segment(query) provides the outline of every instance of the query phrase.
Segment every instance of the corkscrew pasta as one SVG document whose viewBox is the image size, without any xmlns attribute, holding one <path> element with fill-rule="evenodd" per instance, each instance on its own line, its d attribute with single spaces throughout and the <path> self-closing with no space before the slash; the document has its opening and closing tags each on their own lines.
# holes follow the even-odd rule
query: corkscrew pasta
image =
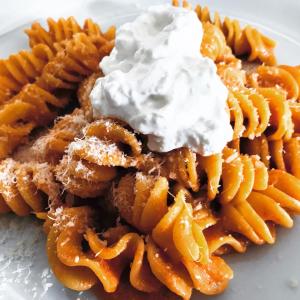
<svg viewBox="0 0 300 300">
<path fill-rule="evenodd" d="M 265 36 L 256 29 L 251 26 L 247 25 L 245 28 L 241 28 L 239 21 L 230 19 L 231 18 L 225 17 L 223 21 L 217 11 L 212 19 L 208 8 L 197 5 L 195 10 L 199 18 L 203 23 L 208 22 L 213 24 L 221 29 L 226 39 L 227 44 L 232 50 L 234 54 L 238 56 L 247 55 L 249 61 L 259 60 L 264 63 L 268 65 L 276 65 L 276 60 L 275 56 L 273 52 L 276 44 L 273 40 Z"/>
<path fill-rule="evenodd" d="M 80 137 L 82 134 L 82 129 L 88 124 L 86 117 L 84 113 L 81 109 L 75 109 L 72 113 L 59 118 L 57 120 L 52 129 L 48 132 L 37 139 L 32 146 L 33 151 L 38 158 L 39 161 L 46 161 L 52 164 L 55 164 L 59 162 L 68 146 L 76 137 Z"/>
<path fill-rule="evenodd" d="M 52 49 L 55 49 L 55 44 L 67 40 L 72 39 L 73 36 L 78 33 L 84 33 L 90 36 L 101 36 L 108 40 L 113 40 L 115 35 L 115 30 L 114 26 L 110 27 L 105 33 L 102 32 L 98 24 L 94 22 L 90 19 L 85 20 L 84 25 L 81 27 L 73 16 L 66 19 L 61 18 L 56 21 L 51 18 L 47 20 L 49 30 L 48 31 L 43 28 L 39 22 L 34 22 L 30 29 L 26 29 L 25 31 L 29 39 L 30 48 L 41 44 L 46 45 Z"/>
<path fill-rule="evenodd" d="M 54 56 L 54 52 L 46 45 L 35 45 L 32 49 L 27 51 L 23 50 L 16 54 L 11 55 L 8 59 L 4 59 L 0 60 L 0 104 L 2 104 L 9 100 L 12 96 L 19 92 L 25 84 L 34 82 L 37 77 L 41 75 L 42 71 L 45 66 Z"/>
<path fill-rule="evenodd" d="M 113 42 L 107 40 L 100 36 L 88 36 L 84 33 L 79 33 L 74 35 L 72 39 L 66 42 L 64 49 L 57 54 L 54 59 L 45 66 L 41 75 L 37 80 L 37 84 L 49 91 L 52 91 L 56 89 L 73 89 L 86 77 L 97 71 L 99 67 L 98 65 L 100 60 L 105 56 L 109 54 L 113 46 Z"/>
<path fill-rule="evenodd" d="M 91 212 L 88 207 L 82 207 L 58 210 L 45 222 L 48 233 L 48 254 L 51 258 L 50 263 L 56 272 L 56 276 L 67 286 L 76 289 L 80 279 L 76 272 L 72 273 L 73 279 L 71 283 L 65 274 L 72 267 L 81 267 L 85 271 L 91 270 L 94 274 L 85 277 L 85 281 L 88 288 L 94 283 L 95 274 L 102 284 L 107 292 L 115 291 L 119 283 L 121 274 L 126 266 L 132 261 L 130 268 L 130 283 L 137 289 L 146 293 L 158 291 L 163 284 L 168 286 L 170 290 L 184 298 L 189 298 L 193 287 L 206 294 L 216 293 L 221 291 L 227 284 L 233 273 L 221 258 L 211 256 L 211 259 L 204 264 L 200 262 L 196 262 L 194 258 L 189 257 L 189 253 L 177 244 L 178 248 L 174 249 L 173 255 L 179 256 L 178 252 L 184 257 L 179 259 L 182 263 L 182 268 L 168 257 L 172 253 L 171 249 L 165 253 L 155 241 L 161 239 L 160 234 L 164 233 L 161 228 L 166 222 L 170 223 L 173 218 L 189 217 L 184 215 L 184 206 L 182 202 L 185 196 L 181 191 L 178 195 L 173 208 L 157 225 L 153 230 L 153 238 L 144 239 L 139 235 L 125 227 L 119 227 L 113 228 L 103 234 L 105 241 L 100 239 L 89 223 Z M 82 251 L 80 244 L 81 239 L 86 239 L 90 249 L 87 253 Z M 196 243 L 202 241 L 199 239 L 191 247 L 197 248 Z M 74 213 L 77 209 L 79 212 Z"/>
<path fill-rule="evenodd" d="M 249 245 L 273 244 L 276 239 L 276 226 L 292 228 L 293 216 L 300 213 L 300 103 L 300 66 L 277 65 L 274 53 L 275 42 L 251 26 L 241 27 L 238 21 L 226 17 L 222 19 L 217 12 L 212 17 L 208 8 L 199 5 L 194 9 L 203 26 L 203 37 L 199 51 L 214 62 L 218 74 L 228 90 L 227 109 L 233 131 L 232 139 L 221 152 L 205 157 L 186 147 L 163 153 L 150 151 L 147 145 L 147 136 L 136 132 L 125 122 L 113 117 L 94 117 L 89 95 L 97 79 L 104 76 L 98 65 L 102 58 L 110 53 L 114 45 L 115 26 L 103 32 L 97 22 L 88 19 L 81 25 L 72 17 L 55 20 L 48 18 L 48 29 L 36 22 L 26 31 L 30 48 L 0 60 L 0 214 L 12 212 L 22 217 L 31 213 L 44 220 L 44 229 L 47 236 L 47 255 L 52 272 L 65 287 L 78 291 L 85 291 L 101 283 L 106 293 L 115 293 L 124 280 L 128 280 L 132 289 L 154 297 L 166 289 L 182 299 L 189 300 L 194 289 L 205 295 L 214 295 L 224 291 L 234 273 L 224 260 L 228 252 L 244 253 Z M 173 5 L 193 9 L 189 3 L 174 0 Z M 22 149 L 26 159 L 22 159 L 17 152 Z"/>
<path fill-rule="evenodd" d="M 265 132 L 269 134 L 268 138 L 273 140 L 283 138 L 289 138 L 292 136 L 294 129 L 294 125 L 292 121 L 292 114 L 285 96 L 282 92 L 274 88 L 260 88 L 257 90 L 250 90 L 244 89 L 238 92 L 232 91 L 229 96 L 228 100 L 228 104 L 230 111 L 231 121 L 233 125 L 234 133 L 233 139 L 241 137 L 246 137 L 250 139 L 261 136 L 261 134 Z"/>
<path fill-rule="evenodd" d="M 26 139 L 34 128 L 47 125 L 55 119 L 60 109 L 67 105 L 69 99 L 65 98 L 59 99 L 35 84 L 29 84 L 24 86 L 19 93 L 0 107 L 0 133 L 2 148 L 0 151 L 0 158 L 4 158 L 14 150 L 17 145 L 26 142 Z"/>
<path fill-rule="evenodd" d="M 120 143 L 130 146 L 134 155 L 139 155 L 141 151 L 139 143 L 135 136 L 126 129 L 113 121 L 108 119 L 103 119 L 90 124 L 83 130 L 85 137 L 82 139 L 78 139 L 69 144 L 66 154 L 57 166 L 56 171 L 57 177 L 59 181 L 63 182 L 65 189 L 78 196 L 83 197 L 95 197 L 104 193 L 109 188 L 111 181 L 116 175 L 116 167 L 121 167 L 128 168 L 136 165 L 136 159 L 122 151 Z"/>
<path fill-rule="evenodd" d="M 272 66 L 274 67 L 266 66 L 259 66 L 256 70 L 256 72 L 249 74 L 249 85 L 255 87 L 274 87 L 278 88 L 286 93 L 287 100 L 300 100 L 300 67 L 292 66 L 281 65 L 279 66 Z"/>
<path fill-rule="evenodd" d="M 62 50 L 57 53 L 53 59 L 41 66 L 39 66 L 40 74 L 34 73 L 32 77 L 27 80 L 20 81 L 20 86 L 24 85 L 16 96 L 6 101 L 0 108 L 0 112 L 3 116 L 0 122 L 2 128 L 0 133 L 2 137 L 1 144 L 3 144 L 2 153 L 0 153 L 2 158 L 11 153 L 15 147 L 24 142 L 29 134 L 35 127 L 47 125 L 54 120 L 57 114 L 52 108 L 64 108 L 70 101 L 64 96 L 59 99 L 49 92 L 55 93 L 58 90 L 75 88 L 80 81 L 98 69 L 98 61 L 111 50 L 112 43 L 101 37 L 89 37 L 83 33 L 79 33 L 66 43 Z M 30 79 L 34 79 L 35 83 L 25 85 Z M 13 111 L 19 111 L 12 119 L 11 112 Z M 12 69 L 17 75 L 19 74 L 16 68 Z M 38 45 L 34 47 L 48 47 L 44 45 Z M 17 127 L 21 127 L 19 131 Z"/>
<path fill-rule="evenodd" d="M 269 173 L 269 183 L 267 188 L 261 191 L 253 191 L 245 201 L 233 201 L 223 206 L 222 211 L 222 219 L 226 228 L 234 232 L 238 232 L 246 236 L 248 239 L 257 244 L 261 244 L 265 242 L 270 243 L 275 243 L 275 237 L 273 234 L 266 221 L 271 221 L 282 226 L 290 228 L 294 224 L 289 213 L 299 213 L 299 205 L 300 201 L 298 191 L 300 184 L 300 180 L 282 170 L 271 170 Z"/>
<path fill-rule="evenodd" d="M 45 210 L 50 204 L 56 202 L 58 205 L 60 192 L 60 185 L 55 182 L 53 171 L 47 163 L 39 164 L 38 163 L 32 164 L 23 164 L 9 158 L 2 161 L 0 165 L 0 176 L 1 180 L 0 187 L 0 213 L 3 213 L 11 211 L 20 216 L 28 215 L 31 212 L 40 212 Z"/>
</svg>

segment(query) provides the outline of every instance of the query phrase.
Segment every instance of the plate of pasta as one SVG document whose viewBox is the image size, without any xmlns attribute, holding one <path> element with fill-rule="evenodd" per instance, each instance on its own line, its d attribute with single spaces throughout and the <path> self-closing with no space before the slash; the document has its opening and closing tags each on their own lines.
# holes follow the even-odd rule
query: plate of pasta
<svg viewBox="0 0 300 300">
<path fill-rule="evenodd" d="M 234 1 L 120 1 L 93 0 L 72 2 L 46 1 L 43 8 L 34 0 L 24 2 L 16 0 L 5 4 L 0 18 L 0 32 L 0 299 L 98 299 L 102 300 L 125 299 L 260 299 L 299 299 L 300 295 L 300 222 L 296 215 L 300 213 L 300 26 L 298 1 L 250 1 L 238 4 Z M 194 95 L 206 98 L 199 110 L 191 105 Z M 180 108 L 173 111 L 172 99 L 183 98 Z M 205 74 L 198 83 L 194 75 L 186 80 L 195 71 Z M 185 113 L 189 113 L 183 123 L 176 118 Z M 181 130 L 191 119 L 196 123 Z M 136 102 L 141 98 L 148 100 L 140 106 Z M 171 81 L 171 89 L 165 89 L 165 84 Z"/>
</svg>

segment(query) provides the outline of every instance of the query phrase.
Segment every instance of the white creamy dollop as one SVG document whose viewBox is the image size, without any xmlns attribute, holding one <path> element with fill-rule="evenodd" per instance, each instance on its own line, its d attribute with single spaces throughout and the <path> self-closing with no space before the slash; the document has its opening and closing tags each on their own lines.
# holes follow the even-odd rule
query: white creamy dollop
<svg viewBox="0 0 300 300">
<path fill-rule="evenodd" d="M 226 103 L 228 92 L 218 75 L 214 62 L 208 58 L 204 58 L 200 52 L 200 48 L 203 32 L 201 23 L 194 11 L 167 5 L 161 5 L 150 8 L 133 22 L 125 24 L 118 29 L 114 48 L 110 54 L 101 61 L 100 66 L 105 76 L 97 80 L 90 96 L 95 116 L 113 116 L 125 121 L 135 130 L 148 136 L 148 146 L 151 151 L 165 152 L 182 147 L 187 147 L 203 155 L 208 155 L 221 152 L 224 147 L 232 138 L 232 130 L 229 116 L 226 110 Z"/>
</svg>

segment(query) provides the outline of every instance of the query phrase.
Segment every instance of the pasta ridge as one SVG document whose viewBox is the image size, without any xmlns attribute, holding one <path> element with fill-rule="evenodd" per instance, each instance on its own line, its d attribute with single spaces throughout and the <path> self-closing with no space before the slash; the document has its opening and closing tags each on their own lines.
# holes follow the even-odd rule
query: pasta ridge
<svg viewBox="0 0 300 300">
<path fill-rule="evenodd" d="M 299 149 L 300 146 L 299 141 L 299 137 L 296 135 L 291 138 L 287 140 L 282 139 L 278 140 L 268 140 L 266 136 L 262 134 L 262 136 L 253 140 L 241 140 L 240 143 L 241 151 L 250 154 L 255 155 L 259 155 L 266 166 L 266 167 L 271 168 L 273 167 L 279 170 L 286 171 L 291 174 L 298 178 L 300 178 L 299 168 L 297 163 L 300 158 Z"/>
</svg>

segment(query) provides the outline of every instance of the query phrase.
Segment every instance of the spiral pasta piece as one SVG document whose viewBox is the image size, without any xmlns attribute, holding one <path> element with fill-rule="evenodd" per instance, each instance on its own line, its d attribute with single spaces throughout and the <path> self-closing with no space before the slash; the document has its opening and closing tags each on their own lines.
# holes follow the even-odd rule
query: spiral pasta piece
<svg viewBox="0 0 300 300">
<path fill-rule="evenodd" d="M 72 39 L 66 42 L 63 50 L 58 52 L 54 59 L 52 60 L 45 66 L 41 75 L 37 80 L 37 84 L 41 87 L 49 91 L 52 91 L 58 89 L 75 89 L 84 78 L 99 70 L 99 61 L 105 56 L 109 54 L 113 46 L 113 41 L 108 41 L 104 38 L 100 36 L 88 36 L 84 33 L 76 33 Z"/>
<path fill-rule="evenodd" d="M 255 92 L 246 89 L 242 91 L 234 92 L 236 91 L 231 92 L 229 96 L 228 103 L 231 117 L 231 121 L 234 132 L 233 139 L 243 136 L 252 139 L 260 136 L 265 132 L 268 136 L 268 140 L 277 140 L 283 138 L 287 139 L 291 137 L 294 131 L 294 127 L 293 123 L 291 110 L 287 101 L 283 93 L 274 88 L 260 88 Z"/>
<path fill-rule="evenodd" d="M 47 125 L 56 117 L 58 111 L 67 104 L 67 99 L 59 99 L 41 88 L 34 84 L 28 84 L 15 96 L 12 99 L 2 106 L 0 106 L 0 138 L 2 146 L 0 152 L 0 158 L 4 158 L 14 150 L 21 143 L 26 142 L 26 138 L 35 127 Z"/>
<path fill-rule="evenodd" d="M 136 135 L 124 127 L 121 123 L 116 121 L 112 119 L 101 119 L 96 121 L 95 121 L 85 128 L 84 133 L 86 137 L 92 137 L 94 136 L 102 140 L 108 140 L 114 143 L 126 145 L 131 149 L 129 151 L 132 156 L 139 156 L 141 153 L 141 143 L 137 140 Z"/>
<path fill-rule="evenodd" d="M 43 28 L 39 22 L 34 22 L 30 29 L 26 29 L 25 32 L 29 39 L 29 43 L 30 47 L 34 47 L 35 45 L 42 44 L 46 45 L 51 48 L 55 49 L 54 44 L 60 42 L 71 39 L 76 33 L 84 33 L 90 36 L 100 36 L 110 40 L 114 39 L 115 31 L 115 26 L 110 27 L 106 33 L 102 33 L 99 25 L 90 19 L 86 19 L 83 26 L 81 27 L 73 16 L 66 19 L 61 18 L 56 21 L 51 18 L 47 20 L 49 30 L 48 31 Z"/>
<path fill-rule="evenodd" d="M 184 257 L 192 261 L 199 261 L 205 263 L 209 260 L 209 252 L 207 243 L 202 231 L 200 225 L 193 221 L 192 210 L 191 205 L 186 203 L 184 194 L 181 190 L 175 198 L 175 202 L 168 211 L 154 228 L 152 232 L 152 237 L 154 241 L 172 257 L 175 261 L 180 260 L 180 257 Z M 185 243 L 181 243 L 184 236 Z"/>
<path fill-rule="evenodd" d="M 268 180 L 267 168 L 256 153 L 250 156 L 246 155 L 242 155 L 234 149 L 225 147 L 222 154 L 217 154 L 206 157 L 198 156 L 198 168 L 200 172 L 205 172 L 207 179 L 207 192 L 208 200 L 212 200 L 217 197 L 221 203 L 226 203 L 235 199 L 235 201 L 242 201 L 247 198 L 253 189 L 257 190 L 261 190 L 266 188 Z"/>
<path fill-rule="evenodd" d="M 234 232 L 237 232 L 245 236 L 254 243 L 261 244 L 265 242 L 270 243 L 275 243 L 275 238 L 267 221 L 271 221 L 282 226 L 289 228 L 293 226 L 293 221 L 288 212 L 299 213 L 300 204 L 298 190 L 300 186 L 300 181 L 292 175 L 280 170 L 271 170 L 269 173 L 269 185 L 265 190 L 259 191 L 253 191 L 246 200 L 241 202 L 233 201 L 227 204 L 222 207 L 222 218 L 225 228 Z"/>
<path fill-rule="evenodd" d="M 23 50 L 16 54 L 11 55 L 8 59 L 4 59 L 0 60 L 0 104 L 2 104 L 9 99 L 14 95 L 20 91 L 24 85 L 34 82 L 37 77 L 40 76 L 46 64 L 53 58 L 55 54 L 48 46 L 44 45 L 37 45 L 31 49 L 33 50 Z"/>
<path fill-rule="evenodd" d="M 227 17 L 222 21 L 218 13 L 216 12 L 213 19 L 211 19 L 209 9 L 206 7 L 202 7 L 198 4 L 195 9 L 199 19 L 204 23 L 208 22 L 214 24 L 222 31 L 225 36 L 227 44 L 232 50 L 234 54 L 238 56 L 247 55 L 249 61 L 259 60 L 264 63 L 268 65 L 276 65 L 276 59 L 274 54 L 274 50 L 276 43 L 272 40 L 264 35 L 254 28 L 249 25 L 242 29 L 238 20 L 232 20 Z"/>
<path fill-rule="evenodd" d="M 192 213 L 192 207 L 185 202 L 184 192 L 180 190 L 175 199 L 175 203 L 172 205 L 167 213 L 154 228 L 151 235 L 153 240 L 165 253 L 159 252 L 159 257 L 165 257 L 166 253 L 174 261 L 181 261 L 185 266 L 190 277 L 191 277 L 194 287 L 204 294 L 216 294 L 223 290 L 228 283 L 228 279 L 232 276 L 229 268 L 224 262 L 213 256 L 209 257 L 209 251 L 206 239 L 203 233 L 203 228 L 193 220 Z M 188 291 L 188 284 L 182 285 L 182 290 L 178 290 L 180 286 L 173 286 L 168 278 L 161 276 L 160 279 L 170 290 L 184 298 Z M 215 269 L 216 273 L 211 272 L 214 265 L 219 263 L 224 266 L 224 270 L 226 269 L 227 276 L 222 276 L 219 271 L 223 268 Z M 202 286 L 201 281 L 205 278 L 196 276 L 208 272 L 210 279 L 210 285 L 207 281 Z M 154 270 L 153 262 L 149 260 L 152 271 Z M 181 276 L 183 280 L 186 275 L 183 273 Z M 183 238 L 186 242 L 181 242 Z"/>
<path fill-rule="evenodd" d="M 113 194 L 113 200 L 121 215 L 127 222 L 143 232 L 149 232 L 167 212 L 167 202 L 168 190 L 169 188 L 167 179 L 164 177 L 159 177 L 148 175 L 148 176 L 138 173 L 136 175 L 130 174 L 123 176 Z"/>
<path fill-rule="evenodd" d="M 62 157 L 69 144 L 74 141 L 75 138 L 81 136 L 82 130 L 87 124 L 88 122 L 85 115 L 83 111 L 79 109 L 75 109 L 73 112 L 57 119 L 52 129 L 44 135 L 38 138 L 34 143 L 32 147 L 33 153 L 37 156 L 39 161 L 46 161 L 53 164 L 57 163 Z"/>
<path fill-rule="evenodd" d="M 52 108 L 63 108 L 68 102 L 63 99 L 59 99 L 49 93 L 63 88 L 66 89 L 75 88 L 76 84 L 98 68 L 98 63 L 100 59 L 108 51 L 106 39 L 99 37 L 91 38 L 82 33 L 77 35 L 75 34 L 72 40 L 67 43 L 64 50 L 59 52 L 43 69 L 41 76 L 36 81 L 36 83 L 26 85 L 18 94 L 2 107 L 1 115 L 8 115 L 7 110 L 14 110 L 17 105 L 19 108 L 19 112 L 10 123 L 2 121 L 3 127 L 4 136 L 1 142 L 4 144 L 3 157 L 14 150 L 17 145 L 24 141 L 32 129 L 37 126 L 43 126 L 54 120 L 56 113 Z M 18 138 L 12 134 L 14 123 L 25 120 L 27 126 L 23 136 Z M 20 101 L 28 103 L 27 104 L 19 103 Z M 19 107 L 26 105 L 26 108 Z M 26 122 L 32 122 L 29 124 Z M 111 45 L 108 48 L 110 49 Z"/>
<path fill-rule="evenodd" d="M 266 188 L 268 180 L 268 176 L 267 169 L 257 156 L 240 155 L 234 150 L 227 148 L 225 148 L 223 152 L 224 162 L 222 168 L 222 190 L 219 196 L 221 203 L 227 203 L 234 200 L 236 202 L 241 202 L 249 196 L 253 189 L 260 190 Z"/>
<path fill-rule="evenodd" d="M 114 292 L 119 284 L 121 275 L 126 267 L 130 265 L 130 282 L 135 288 L 144 292 L 153 292 L 158 290 L 162 286 L 159 282 L 153 275 L 149 267 L 145 254 L 145 245 L 144 241 L 138 234 L 131 232 L 125 227 L 118 227 L 110 229 L 102 235 L 106 239 L 102 241 L 92 228 L 91 211 L 89 207 L 79 207 L 77 208 L 66 208 L 53 214 L 57 216 L 54 220 L 54 224 L 48 226 L 48 255 L 51 266 L 57 278 L 70 288 L 77 290 L 82 290 L 90 288 L 99 280 L 102 284 L 106 292 Z M 85 239 L 87 241 L 89 250 L 84 252 L 80 243 Z M 80 269 L 84 274 L 79 273 Z M 58 227 L 57 222 L 61 224 Z"/>
<path fill-rule="evenodd" d="M 207 192 L 208 198 L 209 200 L 213 200 L 215 198 L 219 191 L 218 192 L 221 177 L 222 173 L 222 166 L 223 162 L 222 158 L 222 154 L 213 154 L 215 155 L 207 156 L 208 157 L 199 156 L 197 161 L 200 169 L 200 172 L 205 172 L 205 173 L 207 177 Z"/>
<path fill-rule="evenodd" d="M 32 212 L 40 212 L 45 210 L 47 206 L 59 201 L 60 190 L 60 186 L 55 182 L 53 173 L 50 167 L 46 163 L 42 164 L 34 163 L 19 163 L 10 158 L 2 161 L 0 165 L 0 176 L 1 180 L 0 185 L 0 213 L 5 213 L 11 211 L 20 216 L 24 216 L 29 214 Z"/>
<path fill-rule="evenodd" d="M 98 196 L 102 194 L 109 188 L 111 181 L 116 175 L 116 167 L 122 167 L 126 168 L 136 166 L 137 162 L 134 156 L 140 154 L 141 150 L 140 145 L 134 134 L 112 120 L 106 119 L 102 119 L 89 124 L 83 131 L 85 136 L 83 139 L 78 139 L 69 144 L 66 154 L 56 168 L 56 173 L 58 180 L 62 182 L 65 188 L 72 193 L 82 198 Z M 129 154 L 125 153 L 122 148 L 123 145 L 129 146 L 131 150 Z"/>
<path fill-rule="evenodd" d="M 288 100 L 300 100 L 300 68 L 296 67 L 283 65 L 270 67 L 271 66 L 262 66 L 257 67 L 256 71 L 250 74 L 248 81 L 250 85 L 257 88 L 260 87 L 274 87 L 278 88 L 282 90 L 286 93 Z"/>
<path fill-rule="evenodd" d="M 87 225 L 91 223 L 91 219 L 92 213 L 90 207 L 82 207 L 65 209 L 59 206 L 55 211 L 48 214 L 44 226 L 47 236 L 47 242 L 46 247 L 49 264 L 57 279 L 63 283 L 67 287 L 71 289 L 80 291 L 90 289 L 97 281 L 97 277 L 90 269 L 83 267 L 69 267 L 61 262 L 58 257 L 57 241 L 61 232 L 73 226 L 78 232 L 84 232 L 83 230 Z"/>
</svg>

